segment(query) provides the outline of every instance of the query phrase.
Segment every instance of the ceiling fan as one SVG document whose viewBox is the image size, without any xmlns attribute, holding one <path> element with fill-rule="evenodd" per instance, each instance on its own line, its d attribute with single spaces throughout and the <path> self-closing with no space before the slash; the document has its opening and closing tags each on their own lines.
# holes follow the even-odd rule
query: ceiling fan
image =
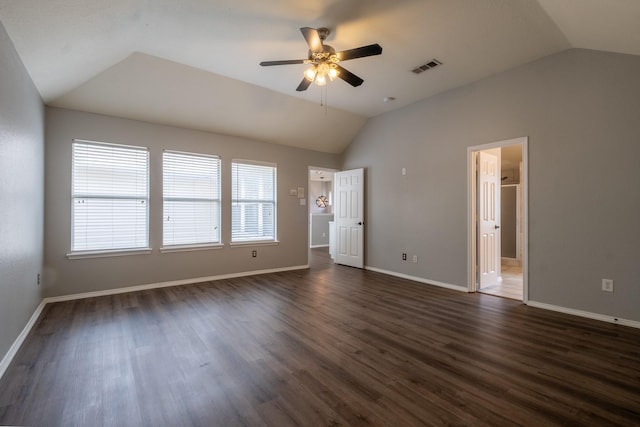
<svg viewBox="0 0 640 427">
<path fill-rule="evenodd" d="M 312 67 L 305 71 L 303 79 L 296 89 L 298 91 L 304 91 L 314 82 L 320 86 L 325 85 L 328 79 L 332 82 L 335 78 L 339 78 L 355 87 L 360 86 L 364 80 L 339 65 L 339 62 L 359 58 L 382 54 L 382 47 L 378 44 L 373 44 L 339 52 L 335 52 L 334 48 L 323 43 L 326 38 L 330 34 L 330 30 L 326 28 L 320 28 L 316 29 L 308 27 L 299 28 L 309 47 L 308 59 L 292 60 L 264 61 L 259 64 L 263 66 L 287 65 L 296 64 L 310 64 Z"/>
</svg>

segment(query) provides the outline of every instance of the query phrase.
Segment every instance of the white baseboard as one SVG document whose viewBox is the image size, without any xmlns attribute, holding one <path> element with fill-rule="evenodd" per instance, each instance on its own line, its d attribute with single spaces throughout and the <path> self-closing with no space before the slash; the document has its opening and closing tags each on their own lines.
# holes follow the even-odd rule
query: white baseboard
<svg viewBox="0 0 640 427">
<path fill-rule="evenodd" d="M 526 305 L 534 307 L 563 313 L 605 322 L 623 325 L 635 328 L 640 328 L 640 322 L 606 315 L 579 310 L 529 300 Z"/>
<path fill-rule="evenodd" d="M 0 379 L 2 377 L 15 356 L 43 310 L 46 304 L 65 301 L 111 295 L 144 290 L 183 285 L 241 277 L 281 272 L 306 269 L 309 268 L 309 264 L 297 266 L 235 273 L 165 282 L 98 291 L 44 298 L 36 309 L 28 322 L 0 363 Z"/>
<path fill-rule="evenodd" d="M 311 250 L 312 249 L 317 248 L 329 247 L 329 244 L 322 244 L 320 245 L 310 245 Z"/>
<path fill-rule="evenodd" d="M 0 362 L 0 379 L 2 377 L 45 307 L 49 303 L 66 301 L 138 291 L 172 286 L 176 286 L 241 277 L 305 269 L 309 268 L 309 264 L 305 265 L 237 273 L 172 281 L 92 292 L 45 298 L 40 303 L 18 337 Z M 526 305 L 534 307 L 606 322 L 618 324 L 635 328 L 640 328 L 640 322 L 578 310 L 529 300 Z M 368 266 L 364 269 L 396 277 L 463 292 L 469 292 L 466 287 L 441 282 Z"/>
<path fill-rule="evenodd" d="M 37 307 L 27 323 L 8 351 L 0 362 L 0 378 L 2 378 L 8 367 L 36 322 L 43 310 L 46 304 L 47 303 L 43 300 Z"/>
<path fill-rule="evenodd" d="M 631 320 L 584 311 L 528 300 L 526 304 L 533 307 L 554 311 L 577 316 L 631 327 L 636 328 L 640 328 L 640 322 Z M 469 292 L 466 287 L 445 283 L 404 274 L 368 266 L 365 266 L 365 269 L 389 275 L 423 283 L 463 292 Z"/>
<path fill-rule="evenodd" d="M 50 303 L 97 297 L 145 290 L 184 285 L 212 281 L 258 275 L 305 269 L 309 268 L 308 264 L 298 266 L 243 272 L 212 276 L 187 279 L 127 287 L 75 294 L 45 298 L 44 303 Z"/>
<path fill-rule="evenodd" d="M 426 279 L 401 273 L 391 271 L 377 268 L 375 267 L 365 266 L 364 268 L 368 270 L 401 278 L 413 281 L 445 288 L 462 292 L 468 292 L 468 288 L 462 286 L 450 284 L 433 280 Z"/>
</svg>

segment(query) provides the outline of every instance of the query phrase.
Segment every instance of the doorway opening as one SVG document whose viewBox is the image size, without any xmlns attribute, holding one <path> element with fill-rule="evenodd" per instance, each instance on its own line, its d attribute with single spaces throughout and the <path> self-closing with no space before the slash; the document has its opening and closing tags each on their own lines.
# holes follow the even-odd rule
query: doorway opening
<svg viewBox="0 0 640 427">
<path fill-rule="evenodd" d="M 527 268 L 528 263 L 527 224 L 528 188 L 527 183 L 528 171 L 527 146 L 528 138 L 523 137 L 468 148 L 469 195 L 468 228 L 468 255 L 469 265 L 468 288 L 470 292 L 479 292 L 528 302 L 528 291 Z"/>
<path fill-rule="evenodd" d="M 327 247 L 331 261 L 336 263 L 358 268 L 364 268 L 364 168 L 342 171 L 318 167 L 309 166 L 309 174 L 307 200 L 300 200 L 308 205 L 308 237 L 309 259 L 311 259 L 312 250 Z"/>
<path fill-rule="evenodd" d="M 333 222 L 334 191 L 333 186 L 334 174 L 338 170 L 309 166 L 307 199 L 309 217 L 308 228 L 309 249 L 320 248 L 329 248 L 330 244 L 330 228 Z"/>
</svg>

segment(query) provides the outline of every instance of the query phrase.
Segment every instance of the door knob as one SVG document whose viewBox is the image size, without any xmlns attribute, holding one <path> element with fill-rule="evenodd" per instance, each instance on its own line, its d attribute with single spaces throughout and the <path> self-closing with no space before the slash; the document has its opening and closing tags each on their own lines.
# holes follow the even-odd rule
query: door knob
<svg viewBox="0 0 640 427">
<path fill-rule="evenodd" d="M 363 222 L 358 222 L 357 225 L 363 225 Z"/>
<path fill-rule="evenodd" d="M 499 229 L 501 227 L 499 225 L 495 225 L 495 229 Z"/>
</svg>

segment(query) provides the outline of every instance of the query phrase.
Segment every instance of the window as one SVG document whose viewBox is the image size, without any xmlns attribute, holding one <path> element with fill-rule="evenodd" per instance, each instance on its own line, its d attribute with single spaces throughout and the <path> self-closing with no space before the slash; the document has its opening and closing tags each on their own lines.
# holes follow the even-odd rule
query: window
<svg viewBox="0 0 640 427">
<path fill-rule="evenodd" d="M 178 152 L 164 151 L 163 159 L 163 245 L 203 245 L 220 243 L 220 158 L 212 156 Z"/>
<path fill-rule="evenodd" d="M 148 177 L 149 157 L 147 148 L 74 140 L 72 146 L 72 252 L 127 250 L 148 248 Z"/>
<path fill-rule="evenodd" d="M 272 164 L 267 164 L 244 161 L 232 161 L 232 242 L 276 241 L 276 166 Z"/>
</svg>

